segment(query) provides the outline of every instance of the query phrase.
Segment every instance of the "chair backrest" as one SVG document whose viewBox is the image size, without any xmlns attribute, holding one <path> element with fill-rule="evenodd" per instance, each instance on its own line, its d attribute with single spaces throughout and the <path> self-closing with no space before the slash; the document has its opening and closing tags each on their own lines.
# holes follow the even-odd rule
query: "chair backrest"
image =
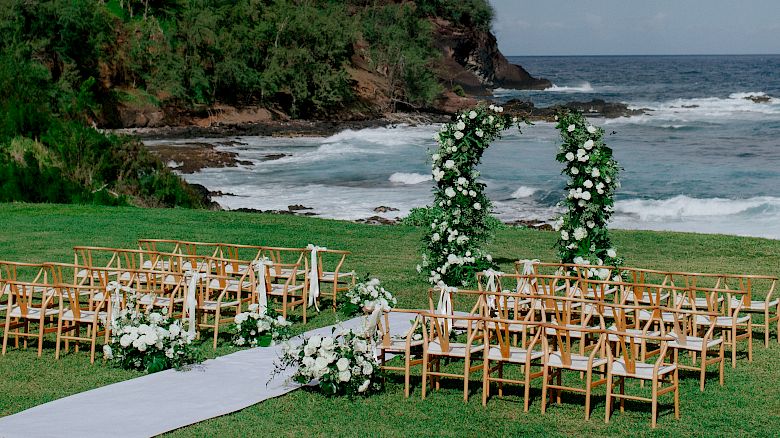
<svg viewBox="0 0 780 438">
<path fill-rule="evenodd" d="M 485 315 L 485 308 L 484 295 L 482 291 L 477 290 L 442 287 L 437 286 L 428 290 L 429 311 L 432 313 L 453 315 L 456 311 L 465 312 L 469 315 Z"/>
<path fill-rule="evenodd" d="M 404 338 L 408 348 L 415 332 L 422 327 L 422 318 L 419 310 L 399 309 L 391 309 L 391 312 L 385 312 L 379 320 L 378 323 L 378 330 L 380 342 L 383 346 L 389 346 L 393 344 L 393 336 L 390 323 L 390 313 L 401 313 L 413 315 L 413 318 L 410 322 L 412 323 L 408 330 L 396 338 Z"/>
<path fill-rule="evenodd" d="M 516 333 L 510 328 L 518 322 L 511 319 L 505 319 L 498 317 L 483 318 L 482 324 L 483 330 L 483 342 L 486 349 L 492 350 L 497 349 L 503 359 L 508 359 L 512 356 L 513 337 Z M 540 322 L 534 322 L 531 321 L 523 323 L 525 330 L 533 331 L 534 335 L 521 347 L 528 351 L 536 350 L 541 351 L 543 346 L 540 340 L 543 336 Z"/>
<path fill-rule="evenodd" d="M 572 363 L 572 354 L 582 341 L 583 335 L 587 334 L 596 339 L 596 343 L 590 348 L 591 351 L 589 357 L 592 359 L 600 356 L 603 350 L 603 346 L 605 342 L 606 336 L 603 328 L 575 327 L 547 323 L 543 325 L 545 334 L 543 341 L 544 350 L 546 354 L 555 353 L 559 354 L 563 365 L 570 366 Z"/>
<path fill-rule="evenodd" d="M 298 267 L 297 271 L 302 273 L 308 276 L 310 262 L 309 251 L 305 248 L 291 248 L 263 246 L 259 257 L 267 257 L 273 264 L 270 270 L 273 276 L 278 277 L 283 275 L 284 265 L 294 265 Z"/>
<path fill-rule="evenodd" d="M 347 256 L 351 254 L 351 251 L 328 249 L 319 249 L 317 252 L 317 263 L 318 271 L 321 276 L 323 272 L 335 272 L 337 273 L 346 272 L 344 266 Z M 311 254 L 311 250 L 307 248 L 306 251 L 307 255 Z"/>
<path fill-rule="evenodd" d="M 656 371 L 667 359 L 668 342 L 673 340 L 672 336 L 663 335 L 659 336 L 636 332 L 628 332 L 608 329 L 606 333 L 616 341 L 606 343 L 609 348 L 606 349 L 610 362 L 620 359 L 624 362 L 627 373 L 636 373 L 637 363 L 643 362 L 642 357 L 642 352 L 646 350 L 646 346 L 648 342 L 660 344 L 657 357 L 653 362 L 645 362 L 653 364 Z"/>
<path fill-rule="evenodd" d="M 451 350 L 450 333 L 454 325 L 454 321 L 466 321 L 466 340 L 467 350 L 479 338 L 482 340 L 478 334 L 483 334 L 484 324 L 484 318 L 480 316 L 444 315 L 433 313 L 420 313 L 424 328 L 424 340 L 426 344 L 438 340 L 442 354 L 447 355 Z"/>
<path fill-rule="evenodd" d="M 46 309 L 50 309 L 59 304 L 59 296 L 50 282 L 30 282 L 14 280 L 8 280 L 4 282 L 9 306 L 9 311 L 5 316 L 10 318 L 10 308 L 18 308 L 21 317 L 25 318 L 29 316 L 35 317 L 44 313 Z"/>
</svg>

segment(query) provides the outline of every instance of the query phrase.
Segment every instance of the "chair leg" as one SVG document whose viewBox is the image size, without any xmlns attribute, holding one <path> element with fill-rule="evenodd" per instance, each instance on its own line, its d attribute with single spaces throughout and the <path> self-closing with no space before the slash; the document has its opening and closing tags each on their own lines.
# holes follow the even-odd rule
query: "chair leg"
<svg viewBox="0 0 780 438">
<path fill-rule="evenodd" d="M 423 401 L 426 397 L 426 393 L 428 382 L 428 376 L 429 358 L 427 352 L 423 353 L 422 376 L 422 397 Z"/>
<path fill-rule="evenodd" d="M 411 357 L 411 352 L 407 350 L 405 356 L 405 365 L 404 390 L 404 394 L 405 398 L 409 398 L 410 392 L 410 371 L 411 363 L 410 365 Z M 384 353 L 383 356 L 384 359 Z"/>
<path fill-rule="evenodd" d="M 483 381 L 482 402 L 483 406 L 486 406 L 487 400 L 489 396 L 489 390 L 490 386 L 489 379 L 489 361 L 486 356 L 483 361 Z"/>
<path fill-rule="evenodd" d="M 549 381 L 549 367 L 545 364 L 543 364 L 543 375 L 542 392 L 541 409 L 541 413 L 545 415 L 546 409 L 547 400 L 547 396 Z"/>
<path fill-rule="evenodd" d="M 678 420 L 680 419 L 680 411 L 679 390 L 679 368 L 675 369 L 673 377 L 674 379 L 674 383 L 675 387 L 674 392 L 674 403 L 675 419 Z"/>
<path fill-rule="evenodd" d="M 464 394 L 463 401 L 468 402 L 469 382 L 470 357 L 470 356 L 466 355 L 464 363 L 465 363 L 464 370 L 464 385 L 463 383 Z"/>
<path fill-rule="evenodd" d="M 96 347 L 96 340 L 97 336 L 98 328 L 97 324 L 93 324 L 92 328 L 91 329 L 91 353 L 90 360 L 91 364 L 94 364 Z"/>
<path fill-rule="evenodd" d="M 700 391 L 704 393 L 705 387 L 706 372 L 707 356 L 708 351 L 705 344 L 703 347 L 701 366 L 700 371 Z"/>
<path fill-rule="evenodd" d="M 219 331 L 220 313 L 220 309 L 218 305 L 217 308 L 215 312 L 214 327 L 213 344 L 213 349 L 216 350 L 217 348 L 218 335 Z"/>
<path fill-rule="evenodd" d="M 768 306 L 765 310 L 764 329 L 765 344 L 765 348 L 769 348 L 770 328 L 770 318 Z"/>
<path fill-rule="evenodd" d="M 625 395 L 625 377 L 621 377 L 619 381 L 619 390 L 621 395 Z M 622 414 L 625 410 L 624 408 L 625 402 L 625 398 L 620 397 L 620 411 Z"/>
<path fill-rule="evenodd" d="M 652 383 L 651 409 L 651 427 L 654 428 L 656 427 L 657 417 L 657 404 L 658 404 L 657 400 L 658 382 L 656 378 L 653 378 Z"/>
<path fill-rule="evenodd" d="M 55 360 L 58 360 L 60 356 L 60 352 L 61 340 L 62 332 L 63 320 L 60 318 L 58 321 L 55 352 Z"/>
<path fill-rule="evenodd" d="M 612 375 L 609 369 L 607 373 L 606 392 L 606 402 L 605 419 L 605 423 L 609 423 L 611 413 L 612 403 L 612 398 L 613 382 Z"/>
<path fill-rule="evenodd" d="M 524 385 L 524 412 L 529 412 L 530 392 L 530 382 L 531 364 L 527 363 L 524 370 L 525 374 Z"/>
<path fill-rule="evenodd" d="M 590 416 L 591 395 L 592 375 L 592 369 L 588 368 L 586 377 L 585 398 L 585 420 L 588 421 Z"/>
<path fill-rule="evenodd" d="M 10 327 L 10 315 L 7 315 L 3 334 L 2 349 L 2 355 L 4 356 L 6 353 L 7 344 Z M 10 312 L 10 308 L 7 311 L 8 312 Z"/>
<path fill-rule="evenodd" d="M 753 357 L 753 350 L 752 341 L 753 337 L 752 332 L 752 320 L 748 320 L 747 325 L 748 339 L 748 361 L 752 363 Z"/>
<path fill-rule="evenodd" d="M 719 358 L 719 380 L 720 386 L 724 386 L 724 367 L 725 363 L 724 344 L 722 341 L 720 345 Z"/>
<path fill-rule="evenodd" d="M 730 339 L 732 355 L 732 368 L 736 368 L 737 343 L 736 334 L 736 328 L 732 328 Z"/>
<path fill-rule="evenodd" d="M 503 397 L 503 382 L 499 380 L 498 385 L 498 393 L 499 397 Z M 498 368 L 499 375 L 499 379 L 503 379 L 503 362 L 499 362 L 499 370 Z"/>
<path fill-rule="evenodd" d="M 43 342 L 44 333 L 45 325 L 45 318 L 41 317 L 39 321 L 38 347 L 37 356 L 40 357 L 42 356 Z"/>
</svg>

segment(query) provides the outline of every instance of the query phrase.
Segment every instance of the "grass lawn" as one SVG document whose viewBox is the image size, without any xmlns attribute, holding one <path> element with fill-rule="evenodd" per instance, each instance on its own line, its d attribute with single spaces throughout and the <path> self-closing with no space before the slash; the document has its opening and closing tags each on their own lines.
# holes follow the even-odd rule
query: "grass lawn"
<svg viewBox="0 0 780 438">
<path fill-rule="evenodd" d="M 235 413 L 206 421 L 169 433 L 176 437 L 204 436 L 319 435 L 375 436 L 422 435 L 563 435 L 697 435 L 777 435 L 780 431 L 780 346 L 774 336 L 769 350 L 763 347 L 763 333 L 754 333 L 754 361 L 749 364 L 743 354 L 735 371 L 727 364 L 724 388 L 717 385 L 716 367 L 709 373 L 706 392 L 699 393 L 697 373 L 681 373 L 681 420 L 674 421 L 670 396 L 663 397 L 658 429 L 650 430 L 650 404 L 627 403 L 625 413 L 615 412 L 609 425 L 604 424 L 604 387 L 597 389 L 591 421 L 585 424 L 583 397 L 564 394 L 562 406 L 552 405 L 543 417 L 540 413 L 541 382 L 534 382 L 530 413 L 522 412 L 521 388 L 505 388 L 506 398 L 492 397 L 485 409 L 481 404 L 481 374 L 474 374 L 470 402 L 462 403 L 462 385 L 456 380 L 421 401 L 419 382 L 413 379 L 413 395 L 404 400 L 402 378 L 391 374 L 386 392 L 366 399 L 328 398 L 305 388 Z M 137 238 L 176 238 L 200 241 L 217 241 L 297 247 L 312 244 L 353 251 L 348 268 L 380 278 L 387 289 L 399 296 L 399 307 L 426 307 L 427 285 L 414 269 L 418 261 L 419 229 L 401 226 L 374 226 L 303 217 L 223 212 L 51 205 L 0 204 L 0 258 L 21 261 L 72 261 L 73 245 L 135 247 Z M 725 236 L 633 231 L 614 231 L 615 245 L 630 266 L 691 271 L 747 273 L 780 275 L 780 241 Z M 9 415 L 58 398 L 141 375 L 89 361 L 88 352 L 72 353 L 55 362 L 53 341 L 37 359 L 34 347 L 26 351 L 11 350 L 0 361 L 0 416 Z M 512 272 L 511 262 L 520 258 L 554 259 L 554 233 L 517 229 L 500 230 L 489 249 L 505 271 Z M 333 323 L 337 317 L 329 310 L 313 316 L 302 330 Z M 215 354 L 207 344 L 202 349 L 209 357 L 237 351 L 225 341 Z M 629 391 L 639 386 L 630 383 Z"/>
</svg>

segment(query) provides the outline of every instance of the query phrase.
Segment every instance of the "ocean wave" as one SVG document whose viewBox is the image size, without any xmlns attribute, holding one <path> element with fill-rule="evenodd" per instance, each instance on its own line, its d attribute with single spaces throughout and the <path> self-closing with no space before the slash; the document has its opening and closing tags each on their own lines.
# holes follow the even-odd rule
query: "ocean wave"
<svg viewBox="0 0 780 438">
<path fill-rule="evenodd" d="M 418 173 L 411 173 L 397 172 L 392 174 L 389 178 L 390 182 L 402 184 L 407 185 L 414 185 L 430 181 L 432 176 Z"/>
<path fill-rule="evenodd" d="M 594 88 L 589 82 L 585 81 L 577 85 L 571 86 L 560 86 L 554 83 L 552 86 L 545 89 L 542 91 L 552 92 L 575 93 L 589 93 L 594 92 Z"/>
<path fill-rule="evenodd" d="M 671 198 L 658 200 L 636 199 L 623 200 L 615 202 L 615 211 L 617 215 L 628 215 L 636 217 L 643 221 L 661 221 L 690 218 L 715 217 L 764 214 L 776 216 L 780 215 L 780 198 L 774 197 L 756 197 L 745 199 L 708 198 L 694 198 L 683 195 L 679 195 Z"/>
<path fill-rule="evenodd" d="M 513 192 L 510 196 L 515 199 L 532 197 L 531 196 L 538 191 L 538 189 L 531 187 L 521 186 Z"/>
</svg>

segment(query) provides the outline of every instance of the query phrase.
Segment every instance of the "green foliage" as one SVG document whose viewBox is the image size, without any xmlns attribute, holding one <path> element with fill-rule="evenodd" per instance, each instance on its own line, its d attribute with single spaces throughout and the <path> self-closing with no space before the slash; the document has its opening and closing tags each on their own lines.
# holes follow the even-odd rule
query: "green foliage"
<svg viewBox="0 0 780 438">
<path fill-rule="evenodd" d="M 461 112 L 454 121 L 444 126 L 435 137 L 439 145 L 438 151 L 432 155 L 432 174 L 435 182 L 434 195 L 435 216 L 424 230 L 424 251 L 422 264 L 417 266 L 418 272 L 425 272 L 431 284 L 443 286 L 469 285 L 474 279 L 476 272 L 494 267 L 491 255 L 483 251 L 482 247 L 493 234 L 496 220 L 490 215 L 491 203 L 484 192 L 485 185 L 478 180 L 480 174 L 476 169 L 486 148 L 495 140 L 500 138 L 504 130 L 518 124 L 518 119 L 504 114 L 502 107 L 480 105 L 472 109 Z"/>
<path fill-rule="evenodd" d="M 400 101 L 409 105 L 416 106 L 429 104 L 441 91 L 441 87 L 429 66 L 438 54 L 433 46 L 431 25 L 425 20 L 420 19 L 416 10 L 408 3 L 368 7 L 361 12 L 362 34 L 370 48 L 370 61 L 374 69 L 383 73 L 387 80 L 388 93 L 394 104 Z"/>
<path fill-rule="evenodd" d="M 440 17 L 461 25 L 468 27 L 474 27 L 482 29 L 488 29 L 493 18 L 494 12 L 492 7 L 487 0 L 417 0 L 415 3 L 420 13 L 424 15 Z"/>
<path fill-rule="evenodd" d="M 565 164 L 562 173 L 570 178 L 566 187 L 567 195 L 564 204 L 567 209 L 566 213 L 556 222 L 556 229 L 561 230 L 557 245 L 561 261 L 568 263 L 581 263 L 599 265 L 619 265 L 622 261 L 617 257 L 607 230 L 607 225 L 614 210 L 614 192 L 619 186 L 618 180 L 620 167 L 613 157 L 612 150 L 603 143 L 603 129 L 591 125 L 581 113 L 573 111 L 559 113 L 557 127 L 560 131 L 563 142 L 556 157 L 558 161 Z"/>
</svg>

